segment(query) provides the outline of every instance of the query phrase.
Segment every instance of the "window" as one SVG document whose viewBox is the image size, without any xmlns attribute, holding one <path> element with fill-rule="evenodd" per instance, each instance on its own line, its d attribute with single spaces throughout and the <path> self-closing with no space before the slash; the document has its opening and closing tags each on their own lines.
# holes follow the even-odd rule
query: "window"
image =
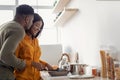
<svg viewBox="0 0 120 80">
<path fill-rule="evenodd" d="M 49 29 L 43 29 L 43 30 L 40 36 L 38 37 L 40 45 L 41 44 L 56 44 L 57 42 L 57 33 L 56 26 L 55 28 Z"/>
<path fill-rule="evenodd" d="M 13 19 L 13 11 L 11 10 L 0 10 L 0 25 L 4 23 Z M 8 15 L 8 13 L 9 13 L 9 14 Z"/>
<path fill-rule="evenodd" d="M 55 0 L 1 0 L 0 3 L 0 15 L 1 13 L 0 18 L 0 25 L 4 23 L 4 22 L 11 21 L 13 18 L 13 16 L 15 12 L 15 7 L 21 4 L 26 4 L 30 5 L 34 8 L 35 12 L 39 14 L 43 19 L 45 24 L 42 32 L 40 37 L 38 38 L 40 42 L 40 44 L 56 44 L 57 42 L 57 32 L 58 34 L 57 29 L 57 27 L 53 27 L 53 17 L 54 15 L 52 13 L 52 9 L 54 1 Z"/>
<path fill-rule="evenodd" d="M 33 5 L 37 5 L 37 0 L 18 0 L 19 5 L 22 4 L 26 4 Z"/>
<path fill-rule="evenodd" d="M 18 0 L 19 2 L 17 3 L 22 4 L 26 4 L 33 5 L 46 6 L 53 6 L 54 0 Z"/>
<path fill-rule="evenodd" d="M 15 0 L 0 0 L 0 5 L 15 5 Z"/>
<path fill-rule="evenodd" d="M 44 6 L 42 5 L 47 6 L 53 6 L 53 4 L 55 0 L 38 0 L 38 5 L 41 5 Z"/>
</svg>

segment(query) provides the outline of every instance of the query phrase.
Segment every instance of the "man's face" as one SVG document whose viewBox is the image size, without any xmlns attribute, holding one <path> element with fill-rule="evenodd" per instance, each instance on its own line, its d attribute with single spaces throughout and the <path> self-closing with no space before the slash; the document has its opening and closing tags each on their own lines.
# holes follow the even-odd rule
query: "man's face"
<svg viewBox="0 0 120 80">
<path fill-rule="evenodd" d="M 25 29 L 29 29 L 33 23 L 34 16 L 32 15 L 28 15 L 30 16 L 26 16 L 25 23 L 26 23 L 25 28 Z"/>
</svg>

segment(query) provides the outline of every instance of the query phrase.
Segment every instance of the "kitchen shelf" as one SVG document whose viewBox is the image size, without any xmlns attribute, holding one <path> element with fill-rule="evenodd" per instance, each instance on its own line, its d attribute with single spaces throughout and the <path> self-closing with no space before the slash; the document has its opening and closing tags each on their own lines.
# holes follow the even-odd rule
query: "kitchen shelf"
<svg viewBox="0 0 120 80">
<path fill-rule="evenodd" d="M 53 9 L 53 13 L 58 13 L 62 11 L 63 11 L 64 7 L 71 1 L 69 0 L 57 0 L 55 5 Z"/>
<path fill-rule="evenodd" d="M 65 23 L 79 10 L 74 8 L 65 9 L 64 7 L 64 10 L 62 12 L 54 22 L 54 26 L 58 26 L 59 24 L 59 26 L 64 24 Z"/>
</svg>

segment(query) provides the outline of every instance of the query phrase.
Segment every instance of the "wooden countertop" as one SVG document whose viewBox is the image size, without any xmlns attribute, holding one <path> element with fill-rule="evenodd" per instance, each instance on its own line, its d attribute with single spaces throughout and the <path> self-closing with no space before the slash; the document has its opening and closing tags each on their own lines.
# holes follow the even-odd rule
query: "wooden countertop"
<svg viewBox="0 0 120 80">
<path fill-rule="evenodd" d="M 47 72 L 43 71 L 42 73 L 41 71 L 41 76 L 42 76 L 44 80 L 107 80 L 107 78 L 96 77 L 92 78 L 84 79 L 71 79 L 67 76 L 63 76 L 51 77 Z"/>
</svg>

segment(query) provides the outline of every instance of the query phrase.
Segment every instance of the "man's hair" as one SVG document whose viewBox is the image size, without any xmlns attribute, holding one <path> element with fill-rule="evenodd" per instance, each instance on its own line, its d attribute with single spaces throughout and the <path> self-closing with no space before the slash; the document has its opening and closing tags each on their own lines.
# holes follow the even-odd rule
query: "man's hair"
<svg viewBox="0 0 120 80">
<path fill-rule="evenodd" d="M 34 10 L 31 6 L 24 4 L 23 5 L 19 5 L 16 9 L 16 15 L 33 15 L 34 14 Z"/>
</svg>

